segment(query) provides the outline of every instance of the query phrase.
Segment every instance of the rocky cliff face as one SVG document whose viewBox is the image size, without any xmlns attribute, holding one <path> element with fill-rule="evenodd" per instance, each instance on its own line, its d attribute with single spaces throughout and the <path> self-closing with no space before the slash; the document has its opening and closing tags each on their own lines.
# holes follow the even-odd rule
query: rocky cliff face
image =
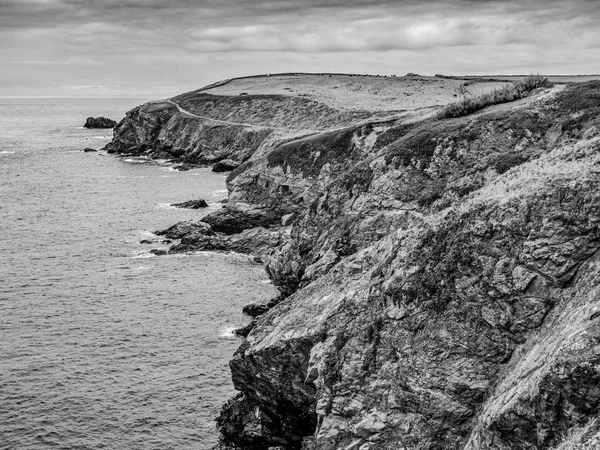
<svg viewBox="0 0 600 450">
<path fill-rule="evenodd" d="M 262 255 L 268 274 L 285 298 L 259 318 L 231 361 L 232 379 L 239 394 L 225 405 L 218 421 L 226 445 L 259 449 L 277 446 L 293 449 L 548 449 L 572 439 L 575 431 L 592 424 L 600 411 L 600 166 L 600 82 L 589 82 L 538 95 L 526 101 L 492 108 L 471 116 L 453 120 L 349 117 L 346 127 L 284 136 L 274 129 L 276 112 L 268 113 L 260 143 L 246 146 L 245 158 L 233 154 L 235 145 L 211 147 L 211 134 L 198 127 L 196 134 L 185 134 L 185 116 L 175 104 L 147 105 L 130 112 L 114 133 L 113 151 L 167 150 L 202 158 L 211 153 L 246 161 L 228 177 L 229 201 L 225 208 L 174 236 L 183 239 L 173 251 L 208 248 L 216 242 L 224 249 L 244 242 L 243 251 Z M 594 433 L 581 434 L 582 443 Z"/>
</svg>

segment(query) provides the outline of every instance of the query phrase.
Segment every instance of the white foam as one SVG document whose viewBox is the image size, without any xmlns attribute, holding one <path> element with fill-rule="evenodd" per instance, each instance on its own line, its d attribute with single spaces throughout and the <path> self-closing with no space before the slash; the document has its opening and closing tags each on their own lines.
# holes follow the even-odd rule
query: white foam
<svg viewBox="0 0 600 450">
<path fill-rule="evenodd" d="M 158 207 L 166 209 L 178 209 L 175 207 L 170 205 L 172 204 L 168 203 L 158 203 Z"/>
<path fill-rule="evenodd" d="M 156 255 L 152 253 L 143 253 L 136 256 L 132 257 L 132 259 L 145 259 L 155 257 Z"/>
<path fill-rule="evenodd" d="M 131 159 L 128 158 L 123 161 L 136 164 L 144 164 L 148 162 L 147 160 Z"/>
<path fill-rule="evenodd" d="M 12 151 L 0 151 L 0 154 L 13 154 L 16 152 Z"/>
<path fill-rule="evenodd" d="M 151 238 L 160 238 L 156 234 L 151 231 L 147 230 L 140 230 L 139 232 L 141 236 Z"/>
<path fill-rule="evenodd" d="M 263 284 L 272 284 L 271 280 L 269 279 L 265 279 L 267 280 L 261 280 L 260 283 Z"/>
<path fill-rule="evenodd" d="M 105 135 L 107 136 L 94 136 L 88 137 L 91 139 L 110 139 L 113 137 L 109 135 Z"/>
<path fill-rule="evenodd" d="M 220 335 L 221 337 L 225 337 L 229 338 L 232 337 L 236 337 L 236 335 L 232 332 L 238 327 L 227 327 Z"/>
</svg>

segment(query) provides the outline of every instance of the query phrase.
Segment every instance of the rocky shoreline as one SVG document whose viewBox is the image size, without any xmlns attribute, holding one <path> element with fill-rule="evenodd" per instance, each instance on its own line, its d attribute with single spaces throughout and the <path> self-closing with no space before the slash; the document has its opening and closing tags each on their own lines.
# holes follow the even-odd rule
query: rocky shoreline
<svg viewBox="0 0 600 450">
<path fill-rule="evenodd" d="M 392 448 L 425 449 L 552 449 L 600 415 L 600 257 L 600 82 L 589 82 L 538 92 L 524 101 L 493 107 L 460 119 L 439 119 L 425 111 L 409 118 L 337 109 L 303 98 L 278 95 L 219 96 L 199 91 L 134 108 L 116 127 L 113 141 L 104 148 L 111 153 L 171 159 L 182 164 L 219 164 L 232 168 L 227 178 L 228 200 L 221 210 L 208 214 L 199 222 L 183 222 L 156 233 L 174 242 L 168 253 L 207 250 L 235 251 L 256 256 L 281 295 L 246 310 L 255 320 L 238 334 L 246 337 L 230 363 L 233 383 L 239 394 L 224 405 L 217 422 L 225 447 L 252 449 L 280 448 L 370 450 Z M 598 435 L 593 426 L 581 441 Z"/>
</svg>

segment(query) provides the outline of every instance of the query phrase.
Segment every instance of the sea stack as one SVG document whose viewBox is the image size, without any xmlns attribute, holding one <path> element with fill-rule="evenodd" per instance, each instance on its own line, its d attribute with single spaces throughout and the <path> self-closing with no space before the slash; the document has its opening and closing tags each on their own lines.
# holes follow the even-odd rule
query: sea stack
<svg viewBox="0 0 600 450">
<path fill-rule="evenodd" d="M 85 128 L 96 128 L 103 129 L 114 128 L 117 124 L 117 122 L 111 119 L 104 117 L 98 117 L 96 118 L 92 117 L 88 117 L 84 125 Z"/>
</svg>

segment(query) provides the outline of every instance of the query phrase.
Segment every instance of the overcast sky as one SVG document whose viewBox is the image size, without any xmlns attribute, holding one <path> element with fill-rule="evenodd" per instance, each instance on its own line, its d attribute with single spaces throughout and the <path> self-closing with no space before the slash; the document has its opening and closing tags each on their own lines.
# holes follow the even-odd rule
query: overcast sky
<svg viewBox="0 0 600 450">
<path fill-rule="evenodd" d="M 0 95 L 69 95 L 86 96 L 127 94 L 162 97 L 197 88 L 220 79 L 267 72 L 339 72 L 401 75 L 410 72 L 429 74 L 507 74 L 512 73 L 587 74 L 600 72 L 600 0 L 440 0 L 434 1 L 384 0 L 0 0 Z"/>
</svg>

